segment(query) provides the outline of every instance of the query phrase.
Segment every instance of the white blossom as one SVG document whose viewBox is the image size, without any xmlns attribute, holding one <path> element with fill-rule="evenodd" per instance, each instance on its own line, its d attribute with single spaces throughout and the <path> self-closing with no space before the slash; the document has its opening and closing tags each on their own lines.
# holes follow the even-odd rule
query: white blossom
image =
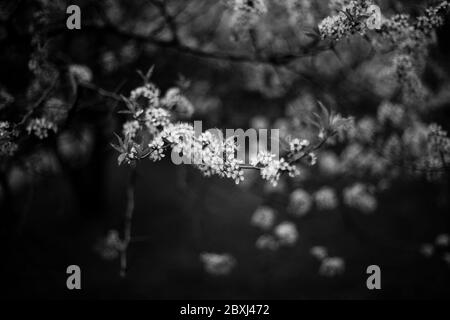
<svg viewBox="0 0 450 320">
<path fill-rule="evenodd" d="M 286 221 L 285 221 L 276 226 L 274 230 L 274 234 L 276 235 L 279 240 L 280 244 L 287 245 L 292 245 L 296 243 L 298 239 L 298 232 L 296 227 L 294 223 Z"/>
<path fill-rule="evenodd" d="M 202 253 L 200 256 L 201 261 L 203 262 L 204 266 L 206 272 L 212 275 L 218 276 L 225 275 L 229 274 L 236 265 L 236 260 L 232 255 L 228 254 L 206 253 Z"/>
<path fill-rule="evenodd" d="M 256 227 L 266 230 L 270 229 L 274 225 L 275 219 L 275 212 L 271 207 L 265 206 L 259 206 L 255 211 L 252 216 L 251 220 L 251 224 Z"/>
<path fill-rule="evenodd" d="M 327 257 L 322 260 L 319 270 L 319 274 L 323 276 L 330 277 L 332 277 L 340 275 L 345 272 L 345 262 L 342 258 L 338 257 Z"/>
</svg>

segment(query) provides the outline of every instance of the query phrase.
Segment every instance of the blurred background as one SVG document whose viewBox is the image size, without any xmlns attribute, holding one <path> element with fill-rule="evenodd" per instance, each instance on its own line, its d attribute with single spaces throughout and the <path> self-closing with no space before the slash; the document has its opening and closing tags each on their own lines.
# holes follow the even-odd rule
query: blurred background
<svg viewBox="0 0 450 320">
<path fill-rule="evenodd" d="M 450 297 L 449 145 L 447 135 L 450 103 L 448 13 L 440 9 L 435 16 L 425 10 L 440 1 L 379 1 L 369 2 L 380 7 L 385 19 L 381 30 L 357 30 L 338 40 L 325 37 L 322 29 L 316 27 L 328 16 L 337 15 L 350 1 L 277 1 L 143 0 L 67 1 L 23 0 L 0 3 L 0 203 L 2 252 L 2 298 L 87 299 L 426 299 Z M 299 164 L 300 177 L 283 176 L 275 187 L 267 182 L 254 171 L 245 169 L 245 180 L 238 185 L 225 179 L 204 176 L 195 167 L 174 165 L 168 157 L 156 163 L 144 158 L 135 168 L 117 163 L 118 154 L 111 146 L 127 120 L 121 95 L 127 96 L 143 82 L 137 71 L 145 72 L 154 65 L 151 81 L 163 94 L 173 87 L 180 87 L 189 112 L 174 115 L 176 121 L 202 120 L 203 128 L 277 128 L 286 142 L 293 138 L 314 140 L 320 132 L 310 123 L 311 113 L 319 111 L 319 100 L 331 111 L 354 118 L 354 127 L 347 132 L 340 132 L 317 153 L 316 165 Z M 120 277 L 120 252 L 130 175 L 136 171 L 132 236 L 127 252 L 128 271 L 125 277 Z M 66 286 L 66 268 L 74 263 L 82 269 L 82 289 L 69 291 Z M 81 30 L 66 29 L 66 7 L 76 3 L 81 9 Z M 381 290 L 368 290 L 366 269 L 370 264 L 381 267 Z M 429 33 L 416 22 L 422 17 L 439 17 L 439 22 Z M 408 13 L 410 24 L 400 30 L 394 29 L 392 16 Z M 356 12 L 350 17 L 362 25 L 366 15 Z M 352 5 L 367 9 L 364 0 Z"/>
</svg>

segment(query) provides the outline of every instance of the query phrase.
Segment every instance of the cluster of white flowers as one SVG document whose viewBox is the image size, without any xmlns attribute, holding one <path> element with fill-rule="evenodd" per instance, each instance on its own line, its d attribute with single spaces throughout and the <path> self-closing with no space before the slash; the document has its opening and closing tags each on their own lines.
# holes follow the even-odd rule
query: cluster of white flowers
<svg viewBox="0 0 450 320">
<path fill-rule="evenodd" d="M 259 21 L 262 16 L 267 13 L 267 7 L 264 0 L 231 0 L 230 6 L 232 7 L 233 13 L 231 18 L 232 30 L 234 35 L 236 39 L 247 39 L 249 30 L 255 27 Z"/>
<path fill-rule="evenodd" d="M 296 243 L 298 239 L 299 236 L 296 225 L 293 223 L 288 221 L 284 221 L 277 225 L 274 229 L 274 233 L 276 237 L 277 237 L 280 244 L 281 245 L 292 245 Z"/>
<path fill-rule="evenodd" d="M 280 244 L 274 236 L 270 234 L 262 234 L 264 235 L 259 236 L 257 240 L 256 241 L 256 248 L 262 250 L 269 250 L 273 251 L 277 250 L 280 246 Z"/>
<path fill-rule="evenodd" d="M 291 140 L 289 144 L 290 150 L 290 152 L 295 153 L 299 153 L 303 151 L 304 149 L 310 145 L 310 141 L 305 139 L 301 140 L 297 138 L 295 138 Z"/>
<path fill-rule="evenodd" d="M 91 69 L 89 67 L 82 65 L 78 65 L 74 64 L 69 66 L 69 72 L 74 78 L 75 79 L 80 82 L 89 82 L 92 80 L 93 76 Z"/>
<path fill-rule="evenodd" d="M 119 234 L 117 230 L 109 230 L 106 236 L 98 241 L 94 248 L 100 255 L 103 259 L 107 260 L 111 260 L 116 259 L 124 248 L 124 244 L 120 238 Z"/>
<path fill-rule="evenodd" d="M 272 228 L 275 222 L 276 215 L 275 211 L 271 207 L 265 206 L 259 206 L 255 211 L 252 216 L 251 221 L 251 225 L 260 228 L 264 230 L 268 230 Z"/>
<path fill-rule="evenodd" d="M 169 110 L 176 110 L 177 114 L 181 114 L 183 117 L 187 118 L 191 117 L 194 112 L 194 107 L 187 97 L 183 94 L 179 88 L 175 87 L 168 89 L 165 95 L 161 100 L 161 104 L 165 105 Z"/>
<path fill-rule="evenodd" d="M 312 5 L 312 0 L 286 0 L 282 2 L 285 5 L 289 15 L 289 19 L 290 23 L 294 25 L 298 23 L 305 25 L 311 25 L 315 22 L 315 18 L 311 11 Z"/>
<path fill-rule="evenodd" d="M 294 165 L 287 162 L 284 158 L 276 159 L 276 155 L 270 153 L 265 151 L 260 151 L 257 155 L 250 163 L 251 165 L 256 167 L 260 169 L 261 175 L 262 178 L 268 181 L 273 185 L 276 186 L 281 175 L 281 174 L 286 173 L 291 177 L 293 177 L 299 174 L 298 168 Z"/>
<path fill-rule="evenodd" d="M 400 127 L 406 116 L 406 112 L 405 108 L 401 105 L 392 103 L 387 101 L 383 102 L 378 108 L 377 115 L 377 120 L 382 124 L 386 124 L 388 123 L 395 127 Z"/>
<path fill-rule="evenodd" d="M 166 127 L 170 124 L 171 116 L 170 112 L 168 110 L 161 108 L 148 108 L 145 112 L 144 116 L 144 120 L 147 127 L 151 132 L 156 132 L 158 128 L 162 128 Z"/>
<path fill-rule="evenodd" d="M 433 34 L 435 29 L 443 24 L 444 20 L 443 18 L 448 9 L 449 5 L 448 1 L 443 1 L 437 5 L 427 8 L 424 15 L 418 17 L 414 21 L 408 14 L 398 14 L 394 15 L 388 19 L 383 19 L 381 28 L 379 32 L 381 38 L 376 40 L 375 43 L 383 48 L 394 46 L 399 53 L 411 53 L 418 57 L 425 55 L 427 50 L 426 47 L 429 42 L 433 40 Z"/>
<path fill-rule="evenodd" d="M 195 164 L 200 171 L 206 176 L 210 176 L 215 175 L 232 179 L 237 184 L 244 179 L 244 172 L 241 166 L 243 162 L 234 156 L 238 147 L 233 136 L 223 141 L 209 131 L 202 133 L 197 137 L 192 125 L 184 123 L 178 123 L 176 124 L 170 124 L 157 134 L 149 145 L 150 149 L 153 150 L 150 156 L 152 160 L 156 161 L 161 159 L 164 149 L 171 148 L 173 153 L 177 154 L 185 160 L 185 163 Z"/>
<path fill-rule="evenodd" d="M 130 100 L 131 100 L 138 102 L 140 102 L 143 98 L 145 105 L 143 106 L 144 108 L 149 107 L 156 107 L 159 105 L 160 91 L 154 84 L 148 83 L 143 86 L 137 88 L 132 91 L 130 95 Z"/>
<path fill-rule="evenodd" d="M 317 259 L 321 261 L 327 257 L 328 257 L 328 251 L 325 247 L 321 246 L 315 246 L 310 249 L 310 254 Z"/>
<path fill-rule="evenodd" d="M 334 152 L 328 151 L 324 151 L 326 152 L 322 152 L 320 157 L 318 163 L 319 168 L 322 173 L 328 175 L 334 175 L 340 172 L 341 168 L 338 157 Z"/>
<path fill-rule="evenodd" d="M 427 94 L 426 89 L 423 84 L 417 72 L 416 61 L 412 55 L 406 54 L 399 54 L 394 57 L 393 61 L 393 65 L 395 72 L 396 79 L 401 88 L 402 96 L 402 103 L 409 105 L 416 105 L 424 100 Z"/>
<path fill-rule="evenodd" d="M 298 233 L 296 225 L 294 223 L 287 221 L 283 221 L 275 226 L 276 214 L 275 210 L 267 206 L 259 206 L 253 214 L 251 220 L 251 225 L 259 228 L 266 233 L 259 236 L 256 241 L 256 248 L 263 250 L 276 250 L 282 246 L 292 246 L 298 241 Z"/>
<path fill-rule="evenodd" d="M 319 269 L 319 274 L 323 276 L 330 277 L 332 277 L 340 275 L 344 273 L 345 269 L 345 262 L 342 258 L 338 257 L 327 257 L 322 260 L 321 265 Z"/>
<path fill-rule="evenodd" d="M 324 187 L 320 189 L 319 189 L 314 195 L 315 202 L 318 209 L 321 210 L 332 210 L 336 208 L 338 204 L 338 200 L 336 194 L 336 193 L 332 188 L 328 187 Z"/>
<path fill-rule="evenodd" d="M 160 91 L 154 84 L 146 83 L 146 85 L 133 90 L 127 102 L 128 112 L 132 115 L 133 119 L 124 123 L 122 131 L 125 137 L 120 146 L 114 146 L 120 153 L 119 162 L 130 163 L 148 155 L 151 160 L 158 161 L 164 157 L 164 152 L 168 149 L 172 149 L 172 155 L 178 155 L 181 160 L 180 163 L 193 164 L 206 176 L 215 175 L 232 179 L 237 183 L 244 180 L 243 161 L 236 156 L 238 149 L 237 139 L 233 136 L 222 140 L 221 135 L 214 135 L 209 131 L 197 133 L 191 124 L 181 122 L 176 124 L 172 122 L 174 108 L 182 100 L 180 91 L 171 87 L 164 97 L 160 99 Z M 300 174 L 295 164 L 291 164 L 283 158 L 277 159 L 276 155 L 262 150 L 249 163 L 259 170 L 261 177 L 276 186 L 282 174 L 286 173 L 291 177 Z M 298 141 L 298 145 L 293 143 L 291 153 L 299 152 L 310 143 L 306 140 Z M 137 135 L 141 132 L 150 134 L 150 141 L 141 146 Z M 315 155 L 310 153 L 311 162 L 315 162 Z"/>
<path fill-rule="evenodd" d="M 359 210 L 365 213 L 371 213 L 375 211 L 377 207 L 377 200 L 369 190 L 369 186 L 361 183 L 356 183 L 351 186 L 344 189 L 343 193 L 344 203 L 348 206 Z"/>
<path fill-rule="evenodd" d="M 290 194 L 289 199 L 288 207 L 287 208 L 288 212 L 295 216 L 303 216 L 308 213 L 311 208 L 313 203 L 312 198 L 308 192 L 302 189 L 296 189 Z"/>
<path fill-rule="evenodd" d="M 419 251 L 424 257 L 429 258 L 434 255 L 438 255 L 446 264 L 450 266 L 450 252 L 447 251 L 450 249 L 450 234 L 444 233 L 436 236 L 434 243 L 425 243 L 420 246 Z"/>
<path fill-rule="evenodd" d="M 52 132 L 56 133 L 58 129 L 55 123 L 54 123 L 47 119 L 43 117 L 41 118 L 37 118 L 30 120 L 28 124 L 26 129 L 28 133 L 29 134 L 33 133 L 34 135 L 40 139 L 43 139 L 48 137 L 49 131 L 54 131 Z"/>
<path fill-rule="evenodd" d="M 202 253 L 200 256 L 200 260 L 203 262 L 205 271 L 210 274 L 217 276 L 225 275 L 229 274 L 236 265 L 236 259 L 232 255 L 228 254 L 206 253 Z"/>
<path fill-rule="evenodd" d="M 12 140 L 15 135 L 15 133 L 10 123 L 6 121 L 0 121 L 0 156 L 11 156 L 17 151 L 18 147 L 18 145 L 14 142 Z"/>
<path fill-rule="evenodd" d="M 425 15 L 418 17 L 415 26 L 416 30 L 420 30 L 422 32 L 426 35 L 430 36 L 436 27 L 443 25 L 444 21 L 443 15 L 447 12 L 450 5 L 448 1 L 443 1 L 435 6 L 426 9 Z"/>
<path fill-rule="evenodd" d="M 382 17 L 381 16 L 380 8 L 370 0 L 355 0 L 351 1 L 334 1 L 332 4 L 334 9 L 339 9 L 335 15 L 327 17 L 319 24 L 319 30 L 323 39 L 331 39 L 336 41 L 354 34 L 357 33 L 364 35 L 369 30 L 375 30 L 380 29 Z"/>
<path fill-rule="evenodd" d="M 128 136 L 131 138 L 135 138 L 141 126 L 138 120 L 131 120 L 126 122 L 125 122 L 123 126 L 123 130 L 122 131 L 124 136 Z"/>
<path fill-rule="evenodd" d="M 321 262 L 319 269 L 319 275 L 327 277 L 332 277 L 340 275 L 345 271 L 345 262 L 343 258 L 337 257 L 329 257 L 327 248 L 320 246 L 315 246 L 310 249 L 310 254 Z"/>
<path fill-rule="evenodd" d="M 6 121 L 0 121 L 0 139 L 1 139 L 9 135 L 9 130 L 8 130 L 10 127 L 10 123 Z"/>
</svg>

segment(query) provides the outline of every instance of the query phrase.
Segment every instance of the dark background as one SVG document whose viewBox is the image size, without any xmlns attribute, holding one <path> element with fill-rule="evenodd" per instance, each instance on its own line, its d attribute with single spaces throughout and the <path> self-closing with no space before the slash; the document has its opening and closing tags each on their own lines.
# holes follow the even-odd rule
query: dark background
<svg viewBox="0 0 450 320">
<path fill-rule="evenodd" d="M 126 204 L 125 190 L 130 168 L 117 166 L 116 154 L 109 145 L 114 131 L 119 132 L 123 117 L 115 113 L 108 119 L 113 102 L 101 99 L 88 89 L 82 89 L 80 94 L 83 105 L 92 107 L 82 109 L 70 126 L 71 131 L 85 125 L 94 133 L 94 147 L 87 162 L 75 168 L 60 162 L 52 173 L 27 174 L 18 160 L 9 167 L 8 178 L 13 186 L 11 200 L 0 212 L 3 220 L 0 261 L 2 298 L 83 298 L 168 299 L 357 299 L 450 298 L 450 267 L 437 257 L 427 259 L 419 253 L 419 246 L 425 242 L 432 242 L 437 234 L 450 231 L 447 184 L 438 184 L 406 176 L 397 180 L 389 190 L 378 197 L 379 207 L 374 215 L 364 215 L 343 206 L 329 212 L 315 212 L 307 217 L 296 220 L 300 236 L 297 245 L 274 252 L 261 252 L 254 247 L 258 232 L 249 224 L 251 215 L 257 206 L 268 202 L 270 197 L 286 204 L 288 194 L 269 196 L 263 192 L 259 183 L 254 188 L 238 187 L 231 182 L 214 178 L 203 178 L 194 168 L 175 166 L 168 161 L 154 164 L 146 160 L 138 165 L 136 204 L 132 233 L 140 239 L 129 248 L 129 270 L 126 279 L 120 278 L 118 261 L 104 261 L 94 249 L 96 242 L 111 229 L 120 229 Z M 156 47 L 150 52 L 141 53 L 130 63 L 120 64 L 113 73 L 105 73 L 98 62 L 106 49 L 116 53 L 128 39 L 106 32 L 87 29 L 81 32 L 64 30 L 51 44 L 49 59 L 59 66 L 65 61 L 87 65 L 93 70 L 95 84 L 112 92 L 120 85 L 120 93 L 126 94 L 140 83 L 135 70 L 156 66 L 152 80 L 164 91 L 182 74 L 194 83 L 202 81 L 210 84 L 209 92 L 221 101 L 220 107 L 204 113 L 198 111 L 194 119 L 201 119 L 211 126 L 230 128 L 248 127 L 250 117 L 261 113 L 274 120 L 284 112 L 278 106 L 285 104 L 302 85 L 314 91 L 327 90 L 343 100 L 356 94 L 340 83 L 340 77 L 329 79 L 321 86 L 312 86 L 307 79 L 300 78 L 284 97 L 268 99 L 259 93 L 242 89 L 242 68 L 240 64 L 225 64 L 180 53 L 173 49 Z M 27 70 L 27 61 L 33 49 L 27 29 L 36 10 L 33 2 L 21 1 L 19 7 L 1 25 L 8 35 L 1 40 L 0 61 L 0 81 L 14 95 L 23 94 L 31 76 Z M 308 252 L 314 245 L 325 245 L 332 254 L 345 258 L 346 269 L 342 277 L 324 278 L 318 274 L 319 263 Z M 237 259 L 237 267 L 226 277 L 214 277 L 204 272 L 199 256 L 204 251 L 232 253 Z M 439 44 L 431 53 L 445 72 L 449 71 L 448 23 L 439 33 Z M 66 290 L 66 267 L 72 264 L 80 265 L 82 272 L 82 291 Z M 366 267 L 373 264 L 380 265 L 382 273 L 382 291 L 369 291 L 366 287 Z M 307 181 L 303 187 L 307 190 L 330 182 L 339 192 L 351 177 L 332 182 L 318 176 Z M 346 103 L 346 111 L 365 113 L 360 107 L 360 101 L 369 101 L 367 108 L 377 103 L 361 93 L 351 104 Z M 448 107 L 429 117 L 448 127 Z M 84 19 L 94 15 L 90 1 L 82 2 Z M 57 26 L 66 24 L 62 13 L 50 19 Z M 141 52 L 143 44 L 136 41 L 137 51 Z"/>
</svg>

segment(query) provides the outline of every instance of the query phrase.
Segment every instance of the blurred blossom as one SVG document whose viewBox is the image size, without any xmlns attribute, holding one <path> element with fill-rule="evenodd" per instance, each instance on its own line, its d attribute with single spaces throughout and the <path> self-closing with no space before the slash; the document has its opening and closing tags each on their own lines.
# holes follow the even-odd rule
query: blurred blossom
<svg viewBox="0 0 450 320">
<path fill-rule="evenodd" d="M 117 58 L 113 52 L 109 51 L 106 51 L 101 57 L 100 62 L 103 69 L 106 73 L 111 73 L 115 71 L 118 67 L 118 62 Z"/>
<path fill-rule="evenodd" d="M 323 174 L 330 175 L 334 175 L 339 173 L 340 171 L 340 165 L 338 156 L 333 152 L 329 151 L 326 151 L 321 153 L 318 159 L 318 165 L 320 170 Z"/>
<path fill-rule="evenodd" d="M 384 124 L 389 123 L 396 127 L 400 126 L 404 120 L 406 116 L 406 112 L 403 106 L 386 101 L 378 106 L 377 118 L 380 123 Z"/>
<path fill-rule="evenodd" d="M 39 175 L 50 174 L 54 174 L 60 170 L 60 163 L 56 156 L 53 152 L 40 149 L 34 153 L 28 156 L 25 161 L 25 165 L 29 173 Z"/>
<path fill-rule="evenodd" d="M 323 276 L 330 277 L 332 277 L 340 275 L 344 273 L 345 269 L 345 262 L 342 258 L 336 257 L 327 257 L 322 260 L 321 265 L 319 269 L 319 274 Z"/>
<path fill-rule="evenodd" d="M 450 253 L 446 252 L 448 253 L 444 253 L 442 257 L 442 258 L 447 265 L 450 266 Z"/>
<path fill-rule="evenodd" d="M 278 249 L 279 248 L 279 244 L 277 240 L 274 236 L 266 234 L 259 236 L 258 239 L 256 241 L 256 247 L 261 250 L 269 250 L 274 251 Z"/>
<path fill-rule="evenodd" d="M 137 51 L 136 44 L 133 42 L 132 42 L 125 44 L 120 50 L 120 56 L 121 60 L 124 64 L 128 64 L 133 62 L 137 57 Z"/>
<path fill-rule="evenodd" d="M 28 124 L 26 129 L 28 133 L 29 134 L 33 134 L 41 140 L 48 137 L 49 133 L 49 131 L 53 131 L 55 134 L 57 131 L 57 127 L 54 123 L 50 121 L 45 118 L 37 118 L 30 120 Z"/>
<path fill-rule="evenodd" d="M 328 255 L 327 249 L 325 247 L 321 246 L 315 246 L 310 249 L 310 253 L 311 255 L 319 260 L 321 260 L 325 259 Z"/>
<path fill-rule="evenodd" d="M 141 126 L 137 120 L 132 120 L 125 122 L 123 125 L 123 129 L 122 131 L 124 136 L 129 136 L 130 138 L 134 138 L 141 127 Z"/>
<path fill-rule="evenodd" d="M 88 82 L 92 81 L 93 77 L 93 76 L 92 72 L 90 68 L 84 65 L 78 65 L 74 64 L 69 66 L 69 73 L 79 82 Z"/>
<path fill-rule="evenodd" d="M 328 187 L 324 187 L 322 188 L 316 192 L 314 196 L 316 204 L 319 210 L 331 210 L 336 208 L 338 204 L 338 200 L 335 192 L 332 188 Z"/>
<path fill-rule="evenodd" d="M 249 36 L 249 31 L 256 26 L 262 16 L 267 13 L 267 8 L 264 0 L 227 0 L 228 4 L 232 7 L 231 25 L 233 36 L 235 40 L 247 40 Z"/>
<path fill-rule="evenodd" d="M 118 231 L 114 230 L 109 230 L 107 234 L 104 238 L 100 239 L 94 247 L 94 250 L 99 253 L 102 258 L 106 260 L 113 260 L 117 258 L 122 250 L 124 250 L 124 244 L 119 235 Z"/>
<path fill-rule="evenodd" d="M 374 119 L 371 117 L 367 116 L 357 121 L 355 127 L 351 130 L 349 135 L 353 138 L 364 142 L 372 142 L 374 136 L 376 132 L 376 123 Z"/>
<path fill-rule="evenodd" d="M 234 257 L 229 254 L 204 253 L 203 253 L 200 256 L 201 261 L 203 262 L 204 266 L 206 272 L 212 275 L 225 275 L 229 274 L 236 265 L 236 261 Z"/>
<path fill-rule="evenodd" d="M 94 138 L 93 134 L 91 130 L 87 128 L 79 128 L 76 132 L 70 131 L 66 131 L 62 133 L 58 136 L 57 145 L 58 151 L 63 159 L 73 166 L 79 166 L 85 164 L 89 160 L 93 150 L 94 146 Z"/>
<path fill-rule="evenodd" d="M 0 85 L 0 110 L 14 102 L 15 99 L 14 98 L 7 90 Z"/>
<path fill-rule="evenodd" d="M 286 6 L 287 11 L 289 15 L 289 22 L 293 25 L 299 24 L 306 25 L 313 25 L 315 22 L 315 18 L 311 10 L 312 8 L 312 4 L 311 0 L 286 0 L 281 2 Z"/>
<path fill-rule="evenodd" d="M 421 245 L 419 250 L 422 255 L 428 258 L 432 256 L 433 255 L 435 250 L 432 244 L 430 244 L 426 243 Z"/>
<path fill-rule="evenodd" d="M 168 108 L 174 111 L 179 117 L 184 119 L 189 118 L 193 115 L 194 111 L 194 107 L 187 97 L 183 94 L 179 88 L 170 88 L 160 102 Z"/>
<path fill-rule="evenodd" d="M 435 240 L 435 244 L 438 246 L 445 247 L 449 247 L 450 245 L 450 235 L 448 234 L 441 234 L 437 236 Z"/>
<path fill-rule="evenodd" d="M 312 206 L 312 199 L 309 193 L 302 189 L 296 189 L 290 194 L 288 208 L 287 207 L 288 212 L 296 216 L 302 216 L 308 213 Z"/>
<path fill-rule="evenodd" d="M 27 186 L 30 181 L 30 176 L 26 171 L 24 168 L 15 165 L 9 170 L 7 178 L 9 187 L 10 187 L 11 191 L 16 192 L 20 191 L 25 187 Z"/>
<path fill-rule="evenodd" d="M 377 201 L 375 197 L 369 192 L 369 187 L 361 183 L 356 183 L 351 186 L 344 189 L 343 193 L 344 203 L 348 206 L 359 210 L 365 213 L 371 213 L 375 211 L 377 207 Z"/>
<path fill-rule="evenodd" d="M 43 112 L 45 114 L 45 118 L 53 122 L 60 123 L 60 122 L 65 120 L 66 119 L 69 106 L 65 101 L 57 97 L 52 97 L 46 101 L 44 105 Z"/>
<path fill-rule="evenodd" d="M 282 245 L 292 245 L 296 243 L 298 239 L 298 233 L 297 228 L 294 223 L 285 221 L 276 226 L 274 230 L 274 233 L 277 237 Z"/>
<path fill-rule="evenodd" d="M 265 206 L 259 206 L 255 211 L 252 216 L 251 221 L 251 225 L 266 230 L 271 229 L 274 224 L 276 215 L 275 211 L 271 207 Z"/>
<path fill-rule="evenodd" d="M 262 115 L 259 115 L 252 117 L 250 121 L 250 127 L 257 129 L 267 129 L 271 126 L 270 125 L 268 118 Z"/>
<path fill-rule="evenodd" d="M 371 0 L 348 1 L 342 0 L 344 1 L 333 1 L 332 5 L 336 8 L 339 8 L 335 15 L 327 17 L 319 23 L 319 30 L 323 39 L 339 40 L 343 38 L 348 37 L 356 33 L 363 35 L 369 30 L 380 29 L 381 25 L 381 19 L 380 8 L 374 4 Z"/>
</svg>

